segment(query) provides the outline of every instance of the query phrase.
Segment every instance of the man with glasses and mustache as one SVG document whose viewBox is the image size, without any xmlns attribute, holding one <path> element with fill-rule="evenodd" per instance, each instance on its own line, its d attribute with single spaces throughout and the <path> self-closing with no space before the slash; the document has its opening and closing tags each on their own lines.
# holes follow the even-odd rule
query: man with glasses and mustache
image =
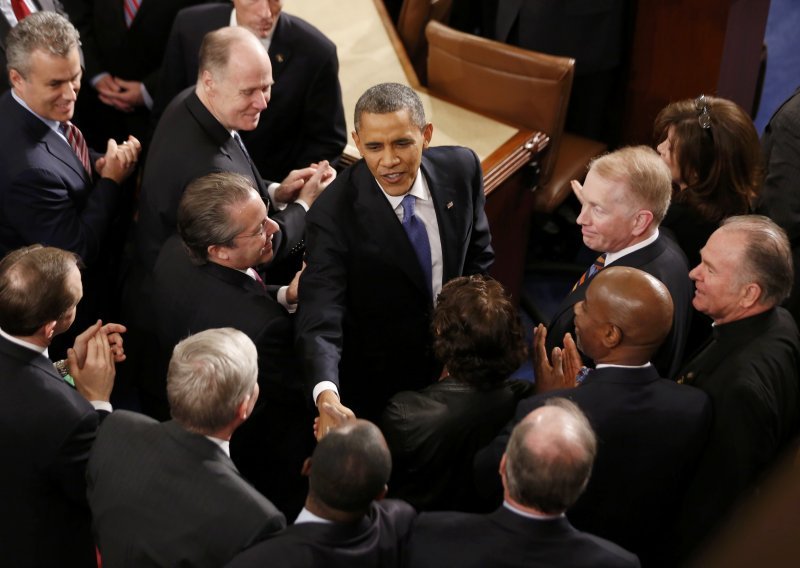
<svg viewBox="0 0 800 568">
<path fill-rule="evenodd" d="M 243 475 L 289 517 L 300 511 L 307 489 L 301 470 L 303 461 L 310 453 L 313 440 L 309 426 L 312 418 L 306 403 L 293 347 L 292 315 L 297 303 L 297 276 L 289 286 L 278 289 L 264 284 L 259 269 L 272 258 L 274 237 L 279 226 L 267 216 L 267 206 L 248 178 L 229 172 L 209 174 L 190 183 L 183 196 L 178 211 L 178 234 L 167 240 L 156 262 L 153 275 L 154 328 L 160 345 L 158 378 L 142 387 L 145 391 L 144 403 L 151 403 L 157 418 L 168 418 L 164 386 L 165 369 L 173 347 L 188 334 L 219 327 L 233 327 L 247 334 L 255 343 L 259 356 L 259 384 L 262 395 L 253 415 L 234 435 L 231 442 L 231 455 Z"/>
</svg>

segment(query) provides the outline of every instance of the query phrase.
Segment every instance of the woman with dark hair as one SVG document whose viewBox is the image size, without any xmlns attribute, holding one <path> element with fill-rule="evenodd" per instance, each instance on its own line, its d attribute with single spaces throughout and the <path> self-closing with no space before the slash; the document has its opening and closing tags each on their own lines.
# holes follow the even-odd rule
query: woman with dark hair
<svg viewBox="0 0 800 568">
<path fill-rule="evenodd" d="M 749 115 L 739 105 L 725 99 L 701 95 L 694 100 L 688 99 L 672 103 L 660 111 L 654 123 L 654 138 L 657 144 L 657 150 L 672 172 L 674 191 L 671 206 L 661 226 L 669 230 L 684 251 L 692 268 L 700 263 L 699 251 L 722 220 L 730 216 L 750 213 L 763 180 L 762 159 L 758 134 Z"/>
<path fill-rule="evenodd" d="M 476 451 L 488 444 L 513 415 L 517 402 L 532 393 L 532 385 L 528 382 L 508 380 L 508 376 L 523 364 L 527 351 L 524 332 L 515 308 L 498 282 L 482 276 L 458 277 L 444 286 L 439 296 L 432 323 L 435 355 L 445 367 L 440 381 L 418 392 L 404 391 L 393 396 L 383 414 L 381 424 L 393 457 L 393 474 L 389 488 L 390 496 L 405 499 L 419 510 L 483 510 L 482 504 L 476 501 L 472 475 L 472 461 Z"/>
</svg>

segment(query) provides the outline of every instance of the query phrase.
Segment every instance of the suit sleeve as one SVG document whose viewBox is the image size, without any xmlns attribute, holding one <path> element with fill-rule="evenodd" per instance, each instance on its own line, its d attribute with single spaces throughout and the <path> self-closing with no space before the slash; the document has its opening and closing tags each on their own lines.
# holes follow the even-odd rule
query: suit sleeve
<svg viewBox="0 0 800 568">
<path fill-rule="evenodd" d="M 339 387 L 339 375 L 338 368 L 341 355 L 343 332 L 343 324 L 346 308 L 347 286 L 347 245 L 336 220 L 327 211 L 321 212 L 318 201 L 307 217 L 306 231 L 307 247 L 307 266 L 301 277 L 299 288 L 299 306 L 296 316 L 298 347 L 301 354 L 306 382 L 310 393 L 317 383 L 324 380 L 332 381 Z"/>
<path fill-rule="evenodd" d="M 307 93 L 302 122 L 303 130 L 302 150 L 294 167 L 305 167 L 322 159 L 334 160 L 340 156 L 346 144 L 347 135 L 341 88 L 338 77 L 339 67 L 338 59 L 334 48 L 326 62 L 319 69 Z"/>
<path fill-rule="evenodd" d="M 278 224 L 280 231 L 274 238 L 274 242 L 275 250 L 272 264 L 278 263 L 288 259 L 299 253 L 303 245 L 306 226 L 306 211 L 302 206 L 296 203 L 291 203 L 281 211 L 270 211 L 269 217 Z"/>
<path fill-rule="evenodd" d="M 474 161 L 473 176 L 471 184 L 472 189 L 473 209 L 472 229 L 470 239 L 466 253 L 463 271 L 463 275 L 482 274 L 487 273 L 494 260 L 494 254 L 491 244 L 491 238 L 488 220 L 485 211 L 485 196 L 483 184 L 483 176 L 479 160 L 476 154 L 470 151 Z"/>
<path fill-rule="evenodd" d="M 76 503 L 86 503 L 86 467 L 90 450 L 95 439 L 99 421 L 98 413 L 92 409 L 84 414 L 73 432 L 68 435 L 54 461 L 48 469 L 48 474 L 55 484 L 60 487 L 67 498 Z"/>
<path fill-rule="evenodd" d="M 87 265 L 91 265 L 98 255 L 104 237 L 110 226 L 121 192 L 117 182 L 102 177 L 90 192 L 84 207 L 78 210 L 62 180 L 47 169 L 27 169 L 15 178 L 8 190 L 3 205 L 6 217 L 24 241 L 58 247 L 78 254 Z"/>
</svg>

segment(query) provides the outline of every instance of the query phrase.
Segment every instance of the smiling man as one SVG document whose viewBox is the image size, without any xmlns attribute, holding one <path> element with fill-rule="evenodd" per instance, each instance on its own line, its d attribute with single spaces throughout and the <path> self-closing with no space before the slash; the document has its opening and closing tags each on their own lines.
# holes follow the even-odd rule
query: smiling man
<svg viewBox="0 0 800 568">
<path fill-rule="evenodd" d="M 356 103 L 353 139 L 364 159 L 347 169 L 311 209 L 307 221 L 308 265 L 301 279 L 298 334 L 307 382 L 317 405 L 328 403 L 347 415 L 349 407 L 360 417 L 376 420 L 389 397 L 402 390 L 415 390 L 431 383 L 436 377 L 429 324 L 435 299 L 445 282 L 457 276 L 486 272 L 494 258 L 485 213 L 481 166 L 473 151 L 459 147 L 428 148 L 434 127 L 426 121 L 421 101 L 410 87 L 387 82 L 368 89 Z M 317 432 L 322 436 L 329 426 L 326 413 Z"/>
<path fill-rule="evenodd" d="M 681 363 L 689 325 L 691 285 L 686 258 L 678 246 L 667 237 L 659 233 L 658 227 L 665 215 L 670 202 L 671 190 L 671 176 L 669 170 L 654 150 L 643 146 L 622 148 L 593 161 L 583 186 L 574 184 L 576 194 L 582 205 L 577 222 L 581 227 L 584 244 L 591 250 L 601 254 L 592 266 L 588 268 L 562 302 L 548 326 L 547 348 L 548 354 L 562 342 L 565 334 L 574 332 L 574 305 L 585 297 L 587 287 L 594 275 L 607 266 L 626 266 L 640 269 L 654 276 L 663 282 L 671 294 L 674 306 L 672 331 L 652 361 L 661 376 L 674 379 Z"/>
<path fill-rule="evenodd" d="M 692 305 L 714 321 L 713 339 L 681 371 L 681 380 L 706 392 L 713 402 L 714 416 L 710 438 L 696 477 L 690 487 L 682 527 L 684 547 L 690 547 L 705 539 L 740 498 L 756 490 L 756 482 L 796 436 L 800 418 L 799 395 L 800 341 L 797 328 L 790 314 L 779 305 L 789 294 L 793 280 L 793 269 L 789 242 L 785 232 L 765 216 L 740 216 L 728 218 L 711 236 L 701 252 L 701 263 L 689 273 L 697 288 Z"/>
</svg>

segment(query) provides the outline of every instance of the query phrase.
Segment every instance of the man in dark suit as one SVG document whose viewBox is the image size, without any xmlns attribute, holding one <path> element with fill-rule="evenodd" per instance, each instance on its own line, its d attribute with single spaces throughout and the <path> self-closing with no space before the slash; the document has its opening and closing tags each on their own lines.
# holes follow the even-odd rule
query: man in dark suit
<svg viewBox="0 0 800 568">
<path fill-rule="evenodd" d="M 125 411 L 116 412 L 105 421 L 90 454 L 87 472 L 88 498 L 93 517 L 93 526 L 104 564 L 111 566 L 167 566 L 220 567 L 242 549 L 285 527 L 285 516 L 240 476 L 228 454 L 231 435 L 252 413 L 258 396 L 256 347 L 245 334 L 232 328 L 209 329 L 187 338 L 176 346 L 169 366 L 168 391 L 173 421 L 161 423 L 143 415 Z"/>
<path fill-rule="evenodd" d="M 98 143 L 108 137 L 117 137 L 132 131 L 142 142 L 148 138 L 150 111 L 159 84 L 161 63 L 170 29 L 178 11 L 202 0 L 62 0 L 70 19 L 80 31 L 85 61 L 87 94 L 80 103 L 76 119 L 84 130 L 90 143 Z"/>
<path fill-rule="evenodd" d="M 88 267 L 84 279 L 87 290 L 80 322 L 87 325 L 103 314 L 109 303 L 105 298 L 114 287 L 114 258 L 117 253 L 108 243 L 118 206 L 122 199 L 120 184 L 133 171 L 140 149 L 139 141 L 132 137 L 119 146 L 112 140 L 108 141 L 105 155 L 90 153 L 79 130 L 70 123 L 80 85 L 81 72 L 78 32 L 65 18 L 50 10 L 30 15 L 8 33 L 7 42 L 9 74 L 13 89 L 0 97 L 0 212 L 0 254 L 35 242 L 55 246 L 77 253 Z"/>
<path fill-rule="evenodd" d="M 684 550 L 694 546 L 710 535 L 738 501 L 749 494 L 757 494 L 759 481 L 785 449 L 792 448 L 800 423 L 800 337 L 792 316 L 778 305 L 789 295 L 793 274 L 791 251 L 787 235 L 773 222 L 761 216 L 730 217 L 711 236 L 701 252 L 701 263 L 689 273 L 695 284 L 694 307 L 714 320 L 713 336 L 681 371 L 681 380 L 706 392 L 712 400 L 714 415 L 710 436 L 695 477 L 689 487 L 680 528 Z"/>
<path fill-rule="evenodd" d="M 206 175 L 190 183 L 183 196 L 178 212 L 178 235 L 171 237 L 162 248 L 153 273 L 154 328 L 160 347 L 156 360 L 161 362 L 147 380 L 141 382 L 147 412 L 157 418 L 167 419 L 165 378 L 168 359 L 175 345 L 188 334 L 216 327 L 233 327 L 245 333 L 256 345 L 259 356 L 259 388 L 264 395 L 250 420 L 232 438 L 232 457 L 244 476 L 287 515 L 294 516 L 301 508 L 307 489 L 305 478 L 300 474 L 303 463 L 313 448 L 313 438 L 308 426 L 313 418 L 304 393 L 299 363 L 294 353 L 292 316 L 297 300 L 297 278 L 290 286 L 274 291 L 266 288 L 254 268 L 267 262 L 272 257 L 272 240 L 278 226 L 267 217 L 266 206 L 248 178 L 227 172 Z"/>
<path fill-rule="evenodd" d="M 254 568 L 272 564 L 284 567 L 352 568 L 379 566 L 389 568 L 400 566 L 400 552 L 404 546 L 415 514 L 414 509 L 404 501 L 384 500 L 392 465 L 390 453 L 380 430 L 371 422 L 356 420 L 338 427 L 322 438 L 304 468 L 310 479 L 308 496 L 304 507 L 294 524 L 268 540 L 239 555 L 229 564 L 228 568 Z"/>
<path fill-rule="evenodd" d="M 505 503 L 494 512 L 487 515 L 447 512 L 421 514 L 414 524 L 408 550 L 408 565 L 417 568 L 446 566 L 479 567 L 498 565 L 509 567 L 553 566 L 590 567 L 638 567 L 639 563 L 635 555 L 606 540 L 575 529 L 564 514 L 580 495 L 589 480 L 597 448 L 597 441 L 588 420 L 575 405 L 567 400 L 556 398 L 534 411 L 515 427 L 500 465 Z"/>
<path fill-rule="evenodd" d="M 0 261 L 0 391 L 0 448 L 5 460 L 0 472 L 0 502 L 4 503 L 0 525 L 0 556 L 4 565 L 19 567 L 59 566 L 96 567 L 95 549 L 90 532 L 90 516 L 86 501 L 85 475 L 87 459 L 99 423 L 111 409 L 109 399 L 114 381 L 114 361 L 124 359 L 118 333 L 125 328 L 112 323 L 102 327 L 100 321 L 77 337 L 66 361 L 59 361 L 56 367 L 48 357 L 48 348 L 54 336 L 68 329 L 73 322 L 82 293 L 81 277 L 74 254 L 55 248 L 34 245 L 11 252 Z"/>
<path fill-rule="evenodd" d="M 212 3 L 183 9 L 176 17 L 165 52 L 161 84 L 153 111 L 159 114 L 178 93 L 197 81 L 199 48 L 206 33 L 228 25 L 242 26 L 252 31 L 267 48 L 271 62 L 274 83 L 268 108 L 263 111 L 258 127 L 241 135 L 261 175 L 268 179 L 283 179 L 291 170 L 324 160 L 332 161 L 338 158 L 346 145 L 346 127 L 338 74 L 338 61 L 335 45 L 318 30 L 303 20 L 281 11 L 282 0 L 234 0 L 233 7 L 228 3 Z"/>
<path fill-rule="evenodd" d="M 229 171 L 249 177 L 264 199 L 269 199 L 274 208 L 286 207 L 271 215 L 281 227 L 273 242 L 275 259 L 285 259 L 299 268 L 305 212 L 325 186 L 335 177 L 335 171 L 324 161 L 316 166 L 292 171 L 281 184 L 274 183 L 266 186 L 238 135 L 238 130 L 252 130 L 257 126 L 260 114 L 267 106 L 273 81 L 269 59 L 263 46 L 252 33 L 241 27 L 227 27 L 206 35 L 200 56 L 200 74 L 197 86 L 181 93 L 166 110 L 154 135 L 143 178 L 137 230 L 137 249 L 139 260 L 147 271 L 151 270 L 162 244 L 175 232 L 177 210 L 181 195 L 189 182 L 210 172 Z"/>
<path fill-rule="evenodd" d="M 486 272 L 493 259 L 488 224 L 484 211 L 484 196 L 480 164 L 473 151 L 458 147 L 428 148 L 434 127 L 426 121 L 420 98 L 408 87 L 388 82 L 368 89 L 356 103 L 354 141 L 364 158 L 345 171 L 309 212 L 307 223 L 307 267 L 301 279 L 298 336 L 307 380 L 317 404 L 328 403 L 349 412 L 339 401 L 338 388 L 343 387 L 342 398 L 361 417 L 377 419 L 389 397 L 402 390 L 414 390 L 430 384 L 437 374 L 432 354 L 429 325 L 433 301 L 445 282 L 460 275 Z M 318 435 L 331 425 L 323 416 Z"/>
<path fill-rule="evenodd" d="M 584 244 L 593 251 L 603 253 L 579 280 L 557 309 L 548 327 L 547 349 L 549 354 L 574 328 L 574 306 L 583 299 L 593 276 L 605 266 L 626 266 L 640 269 L 656 277 L 664 283 L 671 294 L 674 310 L 671 332 L 652 361 L 661 377 L 674 379 L 681 365 L 690 321 L 691 282 L 688 277 L 688 266 L 685 256 L 678 246 L 665 235 L 660 235 L 658 227 L 669 206 L 671 193 L 671 176 L 668 168 L 651 148 L 640 146 L 623 148 L 594 160 L 582 188 L 574 181 L 573 188 L 583 207 L 576 223 L 581 225 Z"/>
<path fill-rule="evenodd" d="M 542 325 L 537 329 L 534 350 L 537 390 L 544 393 L 519 403 L 514 422 L 518 422 L 553 395 L 572 399 L 586 414 L 598 436 L 599 448 L 593 474 L 585 492 L 570 511 L 569 516 L 575 526 L 613 541 L 638 554 L 644 566 L 674 566 L 672 530 L 685 489 L 703 450 L 711 418 L 711 403 L 702 392 L 659 377 L 650 360 L 669 332 L 672 319 L 672 301 L 664 284 L 645 272 L 627 267 L 608 267 L 592 279 L 584 299 L 575 305 L 576 346 L 595 361 L 597 368 L 589 372 L 581 386 L 576 389 L 576 374 L 564 362 L 580 360 L 571 338 L 566 341 L 563 353 L 558 349 L 551 366 L 544 347 L 546 331 Z M 476 458 L 476 475 L 484 492 L 493 486 L 498 494 L 496 470 L 510 430 L 512 425 Z M 545 392 L 561 384 L 566 389 Z"/>
<path fill-rule="evenodd" d="M 10 0 L 5 1 L 7 2 L 0 3 L 0 68 L 2 71 L 0 78 L 0 95 L 10 88 L 6 71 L 7 58 L 6 57 L 6 37 L 10 29 L 17 25 L 17 23 L 26 17 L 26 12 L 35 13 L 38 11 L 53 11 L 64 14 L 63 8 L 58 0 L 26 0 L 24 3 L 27 9 L 15 8 Z"/>
</svg>

